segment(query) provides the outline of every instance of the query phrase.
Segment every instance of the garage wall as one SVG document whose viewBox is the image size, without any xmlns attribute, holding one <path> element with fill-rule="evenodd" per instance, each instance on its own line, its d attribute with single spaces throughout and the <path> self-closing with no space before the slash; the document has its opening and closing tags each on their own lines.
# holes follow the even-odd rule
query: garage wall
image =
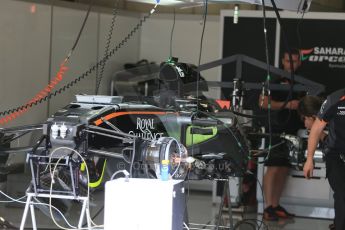
<svg viewBox="0 0 345 230">
<path fill-rule="evenodd" d="M 72 80 L 80 76 L 97 63 L 104 55 L 104 51 L 109 32 L 111 21 L 113 16 L 109 13 L 103 12 L 92 12 L 90 15 L 78 45 L 73 55 L 70 60 L 69 69 L 61 85 L 65 85 Z M 59 7 L 54 7 L 53 18 L 52 54 L 51 57 L 52 63 L 51 76 L 55 76 L 57 69 L 72 45 L 81 26 L 85 14 L 84 10 Z M 135 62 L 138 60 L 140 32 L 138 32 L 110 58 L 105 66 L 99 92 L 99 94 L 109 94 L 109 87 L 112 76 L 118 71 L 123 69 L 123 64 L 129 62 Z M 54 113 L 59 109 L 75 99 L 75 94 L 95 94 L 96 76 L 100 77 L 100 68 L 88 75 L 75 87 L 73 87 L 61 95 L 51 100 L 49 110 L 50 115 Z M 109 49 L 110 50 L 120 43 L 122 40 L 138 22 L 139 18 L 139 14 L 127 14 L 119 12 L 117 16 Z"/>
<path fill-rule="evenodd" d="M 48 4 L 40 4 L 9 0 L 0 0 L 0 28 L 2 32 L 0 38 L 0 95 L 2 99 L 0 105 L 0 111 L 23 105 L 31 99 L 46 86 L 56 74 L 61 63 L 73 45 L 82 24 L 87 9 L 86 5 L 71 4 L 65 3 L 61 6 L 52 6 Z M 77 47 L 72 55 L 68 64 L 69 69 L 66 73 L 63 80 L 57 85 L 57 89 L 84 73 L 98 61 L 101 56 L 103 57 L 103 51 L 112 15 L 109 9 L 94 8 L 90 15 Z M 95 71 L 75 86 L 67 90 L 62 94 L 50 100 L 49 104 L 45 103 L 34 107 L 14 121 L 10 122 L 5 126 L 14 126 L 38 123 L 46 120 L 47 116 L 51 114 L 74 99 L 75 94 L 90 94 L 95 92 Z M 110 78 L 116 71 L 121 70 L 124 63 L 137 61 L 139 56 L 139 45 L 140 31 L 109 60 L 106 66 L 102 83 L 99 94 L 108 94 Z M 117 16 L 115 28 L 110 48 L 118 44 L 129 32 L 139 20 L 139 14 L 119 12 Z"/>
<path fill-rule="evenodd" d="M 2 32 L 0 39 L 0 76 L 2 80 L 0 87 L 0 95 L 3 99 L 0 105 L 1 111 L 24 104 L 32 98 L 50 82 L 55 76 L 60 64 L 72 46 L 80 29 L 88 6 L 82 5 L 65 3 L 58 6 L 9 0 L 0 0 L 0 28 Z M 159 9 L 143 26 L 109 61 L 104 70 L 103 79 L 100 89 L 100 94 L 109 94 L 109 87 L 111 79 L 116 72 L 123 69 L 123 64 L 130 62 L 134 63 L 143 58 L 159 63 L 166 60 L 169 56 L 171 27 L 173 14 L 159 14 Z M 104 49 L 112 15 L 109 9 L 94 8 L 90 15 L 78 45 L 71 58 L 68 65 L 69 69 L 57 89 L 84 73 L 98 61 L 104 54 Z M 173 36 L 173 56 L 179 57 L 180 61 L 197 64 L 200 50 L 200 40 L 202 29 L 202 16 L 177 14 L 175 28 Z M 74 99 L 74 95 L 82 93 L 91 94 L 95 92 L 95 71 L 79 83 L 62 94 L 50 100 L 49 104 L 45 103 L 34 107 L 27 113 L 5 126 L 13 126 L 36 123 L 45 121 L 47 116 L 52 114 L 58 109 L 64 106 Z M 208 16 L 205 31 L 201 64 L 220 58 L 220 29 L 218 16 Z M 116 19 L 111 48 L 115 47 L 131 30 L 138 22 L 141 15 L 135 13 L 119 12 Z M 202 76 L 209 80 L 220 80 L 219 67 L 211 70 L 202 72 Z M 218 97 L 218 89 L 211 89 L 207 96 Z"/>
<path fill-rule="evenodd" d="M 109 32 L 111 21 L 113 16 L 111 14 L 102 12 L 92 12 L 89 16 L 88 20 L 77 47 L 74 52 L 68 65 L 69 69 L 60 85 L 65 85 L 83 74 L 100 60 L 104 57 L 104 51 Z M 61 62 L 65 57 L 72 46 L 81 27 L 85 14 L 83 10 L 58 7 L 54 7 L 52 28 L 53 28 L 51 61 L 52 61 L 51 77 L 55 76 Z M 115 73 L 123 69 L 123 64 L 129 62 L 137 62 L 139 53 L 139 46 L 140 32 L 137 32 L 108 60 L 105 66 L 99 92 L 99 94 L 109 94 L 110 90 L 110 82 Z M 59 109 L 75 99 L 75 94 L 95 94 L 96 76 L 100 77 L 100 67 L 88 75 L 74 87 L 65 91 L 64 93 L 50 100 L 49 115 L 53 114 Z M 119 13 L 116 18 L 112 37 L 109 49 L 110 50 L 117 46 L 138 22 L 140 18 L 138 14 Z"/>
<path fill-rule="evenodd" d="M 58 70 L 60 65 L 67 55 L 75 41 L 84 19 L 85 15 L 85 11 L 60 7 L 54 7 L 53 10 L 51 52 L 51 65 L 50 78 L 54 78 Z M 55 89 L 60 88 L 79 76 L 97 62 L 98 24 L 98 13 L 91 12 L 77 46 L 70 59 L 67 65 L 69 69 L 64 76 L 64 78 Z M 72 100 L 74 100 L 74 95 L 79 93 L 89 93 L 94 92 L 95 72 L 93 72 L 83 80 L 79 82 L 76 86 L 65 91 L 61 94 L 51 99 L 49 103 L 49 111 L 50 115 L 62 107 L 68 104 Z"/>
<path fill-rule="evenodd" d="M 20 106 L 28 101 L 34 96 L 34 92 L 41 90 L 47 83 L 49 72 L 50 43 L 51 9 L 49 5 L 36 5 L 36 9 L 35 13 L 31 13 L 31 4 L 27 3 L 8 0 L 1 0 L 0 5 L 0 77 L 1 81 L 0 86 L 0 96 L 1 100 L 0 107 L 1 111 L 11 108 Z M 42 104 L 29 112 L 29 113 L 18 118 L 15 122 L 11 122 L 8 126 L 36 123 L 46 118 L 47 110 L 46 104 Z"/>
</svg>

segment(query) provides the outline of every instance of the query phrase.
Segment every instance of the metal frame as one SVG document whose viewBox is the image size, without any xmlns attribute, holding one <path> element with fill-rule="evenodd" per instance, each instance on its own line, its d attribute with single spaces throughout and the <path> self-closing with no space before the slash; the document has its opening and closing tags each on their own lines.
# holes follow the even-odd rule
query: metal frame
<svg viewBox="0 0 345 230">
<path fill-rule="evenodd" d="M 198 72 L 204 71 L 210 69 L 226 64 L 232 63 L 236 63 L 236 69 L 235 78 L 240 80 L 242 77 L 243 63 L 246 63 L 264 70 L 268 69 L 267 63 L 258 60 L 242 54 L 237 54 L 232 56 L 217 60 L 207 63 L 200 65 L 197 69 Z M 321 84 L 307 79 L 299 75 L 294 75 L 294 81 L 302 84 L 293 84 L 293 91 L 306 91 L 310 93 L 308 94 L 316 95 L 324 91 L 325 87 Z M 291 80 L 291 73 L 285 71 L 279 68 L 270 65 L 270 72 L 287 78 Z M 214 86 L 224 88 L 233 88 L 234 86 L 233 82 L 225 82 L 207 81 L 209 86 Z M 292 86 L 279 84 L 270 83 L 270 89 L 275 90 L 289 91 Z M 262 83 L 244 83 L 243 85 L 245 89 L 262 89 L 263 87 Z"/>
<path fill-rule="evenodd" d="M 44 193 L 50 193 L 50 190 L 45 189 L 41 188 L 40 183 L 40 166 L 45 165 L 48 167 L 49 164 L 53 165 L 56 164 L 51 162 L 45 163 L 44 163 L 40 160 L 45 159 L 49 159 L 50 157 L 51 156 L 46 156 L 30 154 L 28 156 L 31 171 L 33 188 L 35 194 Z M 54 190 L 52 191 L 61 194 L 68 194 L 74 196 L 72 197 L 77 197 L 76 182 L 75 176 L 73 172 L 73 168 L 72 163 L 68 154 L 67 156 L 63 157 L 65 163 L 59 163 L 60 166 L 65 166 L 69 170 L 71 182 L 72 184 L 72 190 L 70 191 L 56 191 Z M 34 164 L 37 168 L 35 169 Z"/>
<path fill-rule="evenodd" d="M 85 217 L 85 213 L 86 215 L 87 225 L 87 229 L 91 230 L 90 214 L 88 206 L 89 198 L 89 197 L 80 196 L 64 195 L 45 194 L 39 193 L 31 193 L 27 192 L 27 198 L 26 203 L 23 214 L 20 227 L 20 230 L 24 230 L 24 228 L 28 212 L 29 212 L 29 206 L 30 208 L 31 215 L 32 221 L 32 229 L 37 230 L 36 220 L 34 208 L 34 203 L 31 202 L 32 198 L 34 197 L 49 198 L 62 199 L 66 199 L 82 201 L 84 203 L 83 204 L 78 224 L 78 229 L 82 229 L 83 221 Z"/>
</svg>

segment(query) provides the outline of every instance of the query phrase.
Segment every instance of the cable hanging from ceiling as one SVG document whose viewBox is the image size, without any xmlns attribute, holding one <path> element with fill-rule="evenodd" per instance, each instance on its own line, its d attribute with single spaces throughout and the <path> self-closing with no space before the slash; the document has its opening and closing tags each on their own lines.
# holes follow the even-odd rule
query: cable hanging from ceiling
<svg viewBox="0 0 345 230">
<path fill-rule="evenodd" d="M 113 33 L 115 25 L 115 23 L 119 7 L 119 1 L 117 0 L 113 9 L 113 14 L 109 30 L 107 37 L 104 53 L 103 58 L 108 54 Z M 99 76 L 97 70 L 96 72 L 96 83 L 95 94 L 98 95 L 99 91 L 99 87 L 100 87 L 103 76 L 104 71 L 106 62 L 103 62 L 100 67 L 100 71 Z"/>
</svg>

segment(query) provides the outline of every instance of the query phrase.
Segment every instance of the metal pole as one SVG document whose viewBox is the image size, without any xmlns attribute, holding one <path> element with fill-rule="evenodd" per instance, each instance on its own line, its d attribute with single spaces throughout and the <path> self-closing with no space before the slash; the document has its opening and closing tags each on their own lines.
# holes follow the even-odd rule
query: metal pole
<svg viewBox="0 0 345 230">
<path fill-rule="evenodd" d="M 86 208 L 86 204 L 87 202 L 84 198 L 83 203 L 83 204 L 81 212 L 79 221 L 78 225 L 78 229 L 81 229 L 82 227 L 82 225 L 85 213 Z"/>
<path fill-rule="evenodd" d="M 230 229 L 233 229 L 233 222 L 232 207 L 231 202 L 230 189 L 230 185 L 229 180 L 225 183 L 226 189 L 227 187 L 228 205 L 228 209 L 229 219 L 230 225 Z"/>
<path fill-rule="evenodd" d="M 21 222 L 20 229 L 20 230 L 24 230 L 24 227 L 26 220 L 29 209 L 29 207 L 31 200 L 31 195 L 28 195 L 26 203 L 24 210 L 24 211 Z"/>
<path fill-rule="evenodd" d="M 35 216 L 34 205 L 32 204 L 30 204 L 30 208 L 32 221 L 32 226 L 33 230 L 37 230 L 36 220 Z"/>
</svg>

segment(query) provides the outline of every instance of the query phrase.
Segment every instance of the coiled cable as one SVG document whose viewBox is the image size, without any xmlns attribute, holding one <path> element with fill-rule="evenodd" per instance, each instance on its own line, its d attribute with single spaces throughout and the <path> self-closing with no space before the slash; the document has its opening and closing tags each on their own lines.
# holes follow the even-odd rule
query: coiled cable
<svg viewBox="0 0 345 230">
<path fill-rule="evenodd" d="M 116 19 L 119 7 L 119 1 L 117 0 L 113 9 L 113 15 L 110 26 L 109 31 L 107 37 L 105 49 L 103 59 L 108 54 L 113 33 Z M 99 77 L 97 73 L 96 76 L 96 83 L 95 94 L 98 95 L 99 89 L 103 76 L 105 66 L 106 62 L 103 62 L 100 67 L 100 70 Z"/>
</svg>

